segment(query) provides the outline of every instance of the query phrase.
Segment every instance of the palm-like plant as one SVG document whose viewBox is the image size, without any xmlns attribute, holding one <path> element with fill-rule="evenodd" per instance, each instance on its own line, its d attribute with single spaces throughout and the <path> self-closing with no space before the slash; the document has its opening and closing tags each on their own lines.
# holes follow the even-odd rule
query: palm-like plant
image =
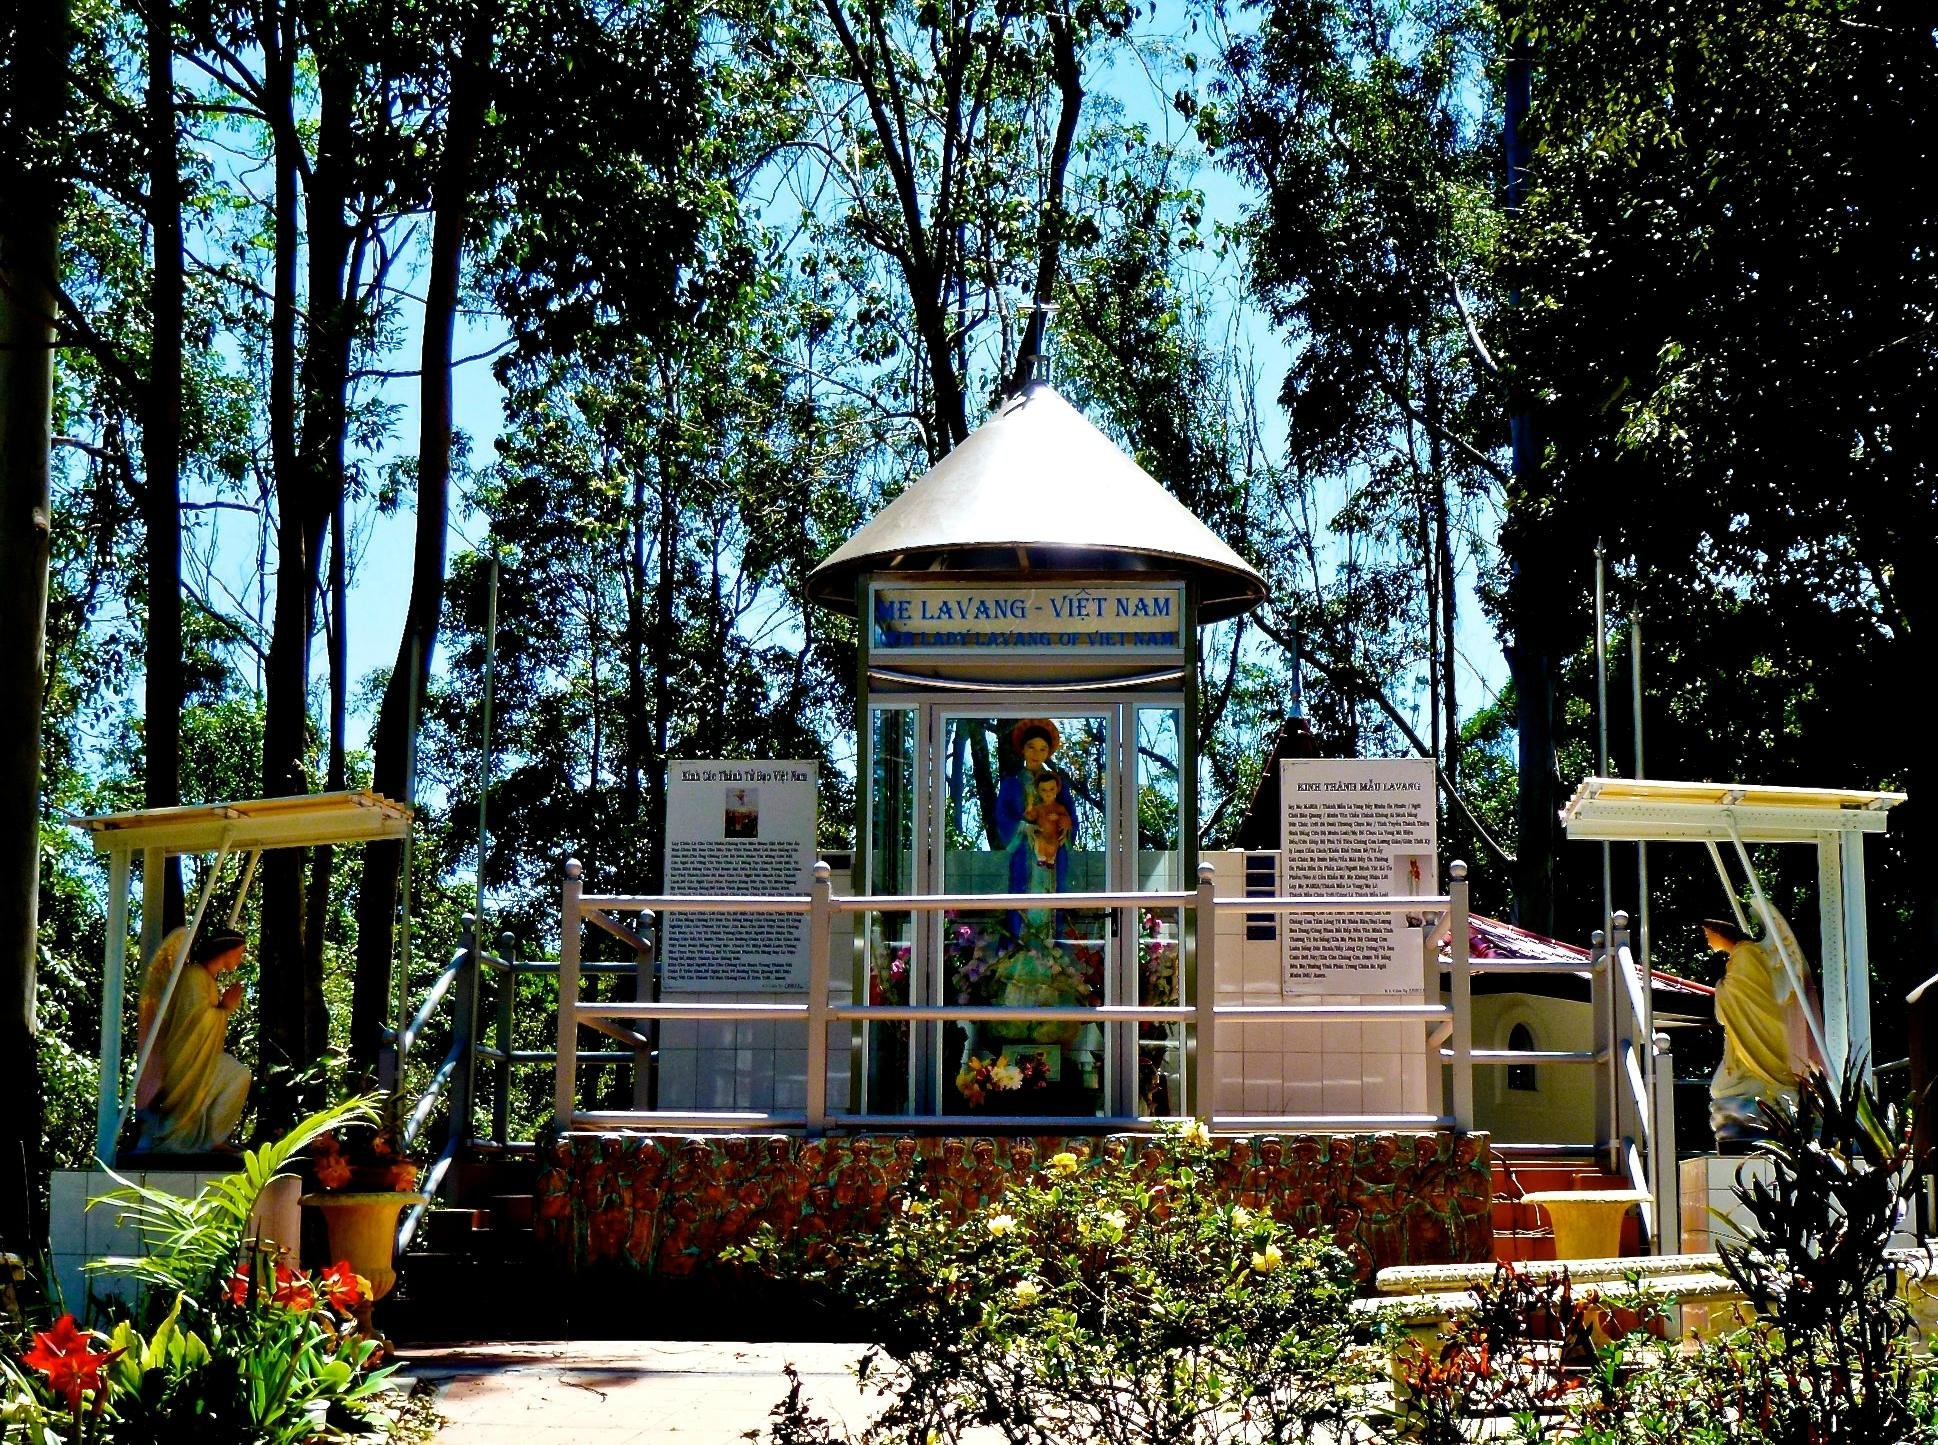
<svg viewBox="0 0 1938 1445">
<path fill-rule="evenodd" d="M 133 1225 L 143 1243 L 141 1256 L 92 1261 L 89 1270 L 132 1277 L 158 1298 L 203 1300 L 235 1271 L 243 1253 L 248 1222 L 261 1195 L 271 1182 L 286 1173 L 293 1157 L 319 1135 L 343 1126 L 376 1123 L 378 1095 L 354 1097 L 310 1115 L 276 1141 L 242 1153 L 235 1173 L 212 1181 L 191 1198 L 135 1184 L 116 1174 L 122 1186 L 90 1202 L 90 1207 L 114 1208 Z"/>
<path fill-rule="evenodd" d="M 1772 1162 L 1768 1178 L 1741 1179 L 1733 1189 L 1748 1217 L 1747 1243 L 1721 1248 L 1724 1268 L 1757 1313 L 1764 1345 L 1775 1351 L 1783 1379 L 1810 1382 L 1788 1402 L 1809 1416 L 1803 1427 L 1811 1438 L 1902 1439 L 1915 1370 L 1901 1342 L 1911 1324 L 1909 1310 L 1897 1293 L 1897 1263 L 1888 1248 L 1918 1184 L 1909 1135 L 1852 1066 L 1838 1082 L 1816 1070 L 1801 1080 L 1795 1109 L 1763 1106 L 1769 1132 L 1755 1151 Z M 1829 1422 L 1836 1426 L 1830 1438 L 1818 1434 Z"/>
</svg>

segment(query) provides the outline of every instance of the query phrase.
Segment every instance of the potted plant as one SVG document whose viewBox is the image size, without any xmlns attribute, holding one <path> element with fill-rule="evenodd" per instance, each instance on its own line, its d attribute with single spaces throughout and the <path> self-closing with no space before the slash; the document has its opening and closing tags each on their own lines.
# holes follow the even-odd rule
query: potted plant
<svg viewBox="0 0 1938 1445">
<path fill-rule="evenodd" d="M 301 1202 L 320 1211 L 326 1222 L 332 1255 L 349 1260 L 357 1273 L 370 1281 L 370 1299 L 382 1299 L 396 1284 L 394 1257 L 399 1215 L 406 1208 L 429 1201 L 429 1195 L 418 1191 L 419 1165 L 409 1157 L 394 1131 L 387 1127 L 321 1134 L 311 1147 L 311 1171 L 319 1190 L 303 1195 Z"/>
</svg>

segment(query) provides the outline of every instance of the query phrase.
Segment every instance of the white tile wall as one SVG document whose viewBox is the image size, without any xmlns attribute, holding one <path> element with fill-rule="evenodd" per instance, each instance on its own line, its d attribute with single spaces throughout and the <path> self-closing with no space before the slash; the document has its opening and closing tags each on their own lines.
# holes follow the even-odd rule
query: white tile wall
<svg viewBox="0 0 1938 1445">
<path fill-rule="evenodd" d="M 806 1041 L 800 1024 L 770 1020 L 752 1021 L 669 1021 L 661 1027 L 658 1106 L 664 1110 L 800 1111 L 806 1100 Z M 852 957 L 854 915 L 837 914 L 832 922 L 830 1003 L 847 1003 L 852 983 L 846 961 Z M 829 1025 L 828 1099 L 833 1107 L 844 1108 L 849 1095 L 849 1028 Z M 800 1003 L 801 993 L 680 993 L 668 989 L 664 997 L 702 1002 Z M 838 871 L 830 879 L 837 895 L 849 891 L 850 876 Z"/>
<path fill-rule="evenodd" d="M 1744 1237 L 1743 1208 L 1732 1189 L 1740 1175 L 1744 1181 L 1772 1179 L 1771 1161 L 1757 1156 L 1702 1155 L 1680 1161 L 1681 1246 L 1684 1252 L 1712 1252 L 1721 1244 L 1740 1244 Z"/>
<path fill-rule="evenodd" d="M 49 1248 L 54 1275 L 65 1308 L 84 1320 L 98 1317 L 100 1306 L 116 1298 L 133 1299 L 134 1282 L 114 1275 L 89 1275 L 84 1267 L 90 1260 L 138 1255 L 141 1251 L 139 1236 L 120 1211 L 106 1203 L 89 1207 L 90 1202 L 122 1187 L 122 1180 L 188 1198 L 224 1173 L 218 1172 L 162 1171 L 123 1171 L 120 1181 L 101 1171 L 61 1170 L 51 1178 Z M 300 1182 L 293 1177 L 273 1181 L 251 1217 L 263 1237 L 287 1241 L 293 1250 L 298 1239 Z"/>
<path fill-rule="evenodd" d="M 1248 1023 L 1220 1028 L 1216 1112 L 1234 1114 L 1416 1114 L 1434 1112 L 1429 1084 L 1440 1072 L 1429 1065 L 1423 1024 L 1378 1021 L 1334 1024 Z M 1222 1004 L 1275 1003 L 1281 1001 L 1282 953 L 1279 941 L 1246 939 L 1243 913 L 1221 911 L 1217 924 L 1218 999 Z M 1244 889 L 1245 853 L 1230 851 L 1205 855 L 1214 866 L 1219 896 L 1242 896 Z M 1334 998 L 1300 997 L 1297 1002 L 1349 1004 L 1420 1001 L 1412 998 L 1343 996 Z"/>
</svg>

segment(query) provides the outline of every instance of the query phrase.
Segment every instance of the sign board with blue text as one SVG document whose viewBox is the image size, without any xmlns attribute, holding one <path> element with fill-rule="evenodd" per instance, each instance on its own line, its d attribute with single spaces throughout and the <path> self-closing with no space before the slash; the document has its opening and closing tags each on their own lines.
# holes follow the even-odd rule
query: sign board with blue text
<svg viewBox="0 0 1938 1445">
<path fill-rule="evenodd" d="M 1106 657 L 1113 661 L 1177 662 L 1184 657 L 1184 588 L 1177 582 L 1128 584 L 1075 582 L 1039 585 L 1017 582 L 953 584 L 877 583 L 870 591 L 870 647 L 875 659 L 909 658 L 987 660 Z"/>
</svg>

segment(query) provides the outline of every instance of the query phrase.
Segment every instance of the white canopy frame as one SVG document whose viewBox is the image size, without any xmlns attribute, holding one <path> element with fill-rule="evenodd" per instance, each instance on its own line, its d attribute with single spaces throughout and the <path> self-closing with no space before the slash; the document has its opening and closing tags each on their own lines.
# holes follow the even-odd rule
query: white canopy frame
<svg viewBox="0 0 1938 1445">
<path fill-rule="evenodd" d="M 1569 838 L 1611 842 L 1691 841 L 1704 843 L 1723 881 L 1733 914 L 1747 935 L 1751 930 L 1721 857 L 1721 844 L 1731 844 L 1748 878 L 1765 939 L 1773 942 L 1793 987 L 1807 1003 L 1804 960 L 1794 957 L 1749 857 L 1748 842 L 1815 845 L 1818 856 L 1822 1020 L 1804 1010 L 1826 1068 L 1839 1075 L 1856 1061 L 1866 1079 L 1873 1067 L 1864 835 L 1887 831 L 1889 810 L 1906 799 L 1903 793 L 1591 777 L 1582 782 L 1560 815 Z"/>
<path fill-rule="evenodd" d="M 143 858 L 142 930 L 138 957 L 149 959 L 162 940 L 163 862 L 170 855 L 214 852 L 188 924 L 188 937 L 159 998 L 158 1015 L 164 1014 L 228 857 L 245 851 L 248 856 L 228 919 L 228 928 L 237 928 L 262 852 L 276 848 L 344 845 L 407 837 L 414 810 L 366 789 L 330 793 L 160 809 L 69 819 L 71 825 L 89 832 L 96 850 L 109 858 L 109 892 L 101 1006 L 101 1067 L 97 1119 L 97 1158 L 111 1166 L 129 1101 L 122 1091 L 123 1020 L 129 925 L 129 886 L 134 855 Z M 153 1040 L 138 1050 L 133 1081 L 137 1089 Z"/>
</svg>

